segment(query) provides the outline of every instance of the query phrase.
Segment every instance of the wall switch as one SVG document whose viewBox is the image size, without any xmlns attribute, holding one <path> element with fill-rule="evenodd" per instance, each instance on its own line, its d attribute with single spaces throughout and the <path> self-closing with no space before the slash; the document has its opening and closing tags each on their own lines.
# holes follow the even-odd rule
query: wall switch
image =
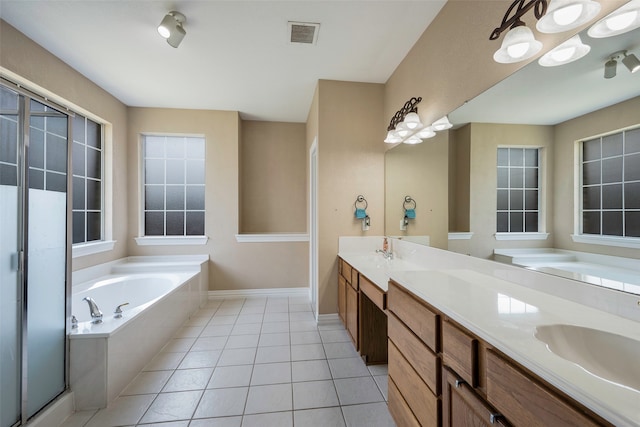
<svg viewBox="0 0 640 427">
<path fill-rule="evenodd" d="M 400 230 L 402 231 L 406 231 L 407 227 L 406 222 L 404 219 L 401 219 L 400 222 Z"/>
</svg>

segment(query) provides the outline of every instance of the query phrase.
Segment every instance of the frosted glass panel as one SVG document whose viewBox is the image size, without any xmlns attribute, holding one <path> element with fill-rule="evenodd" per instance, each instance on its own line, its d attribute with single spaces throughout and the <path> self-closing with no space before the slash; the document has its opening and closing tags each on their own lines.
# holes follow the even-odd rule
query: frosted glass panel
<svg viewBox="0 0 640 427">
<path fill-rule="evenodd" d="M 27 375 L 29 383 L 27 412 L 30 417 L 64 390 L 65 354 L 65 278 L 66 250 L 65 246 L 66 236 L 66 193 L 31 189 L 29 195 L 28 304 L 28 370 Z"/>
</svg>

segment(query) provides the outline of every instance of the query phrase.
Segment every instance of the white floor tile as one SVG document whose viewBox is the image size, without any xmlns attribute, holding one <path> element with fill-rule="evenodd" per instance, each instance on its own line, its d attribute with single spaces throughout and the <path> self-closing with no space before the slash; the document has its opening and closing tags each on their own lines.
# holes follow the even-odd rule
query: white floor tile
<svg viewBox="0 0 640 427">
<path fill-rule="evenodd" d="M 196 338 L 177 338 L 171 340 L 163 347 L 162 352 L 184 352 L 189 351 L 194 342 L 195 342 Z"/>
<path fill-rule="evenodd" d="M 197 339 L 191 348 L 191 351 L 204 351 L 221 350 L 224 348 L 227 341 L 227 336 L 221 336 L 213 337 L 201 337 Z"/>
<path fill-rule="evenodd" d="M 208 389 L 217 388 L 238 387 L 249 386 L 253 370 L 253 365 L 239 365 L 237 366 L 224 366 L 215 368 L 213 375 L 207 387 Z"/>
<path fill-rule="evenodd" d="M 237 315 L 241 312 L 241 307 L 231 307 L 233 306 L 226 307 L 222 307 L 222 306 L 216 311 L 216 315 Z"/>
<path fill-rule="evenodd" d="M 325 408 L 302 410 L 298 410 L 294 411 L 294 425 L 297 427 L 345 427 L 344 418 L 340 407 L 333 407 L 329 408 Z"/>
<path fill-rule="evenodd" d="M 304 312 L 290 312 L 290 321 L 294 322 L 295 321 L 315 321 L 315 317 L 313 313 L 314 312 L 308 311 Z"/>
<path fill-rule="evenodd" d="M 239 314 L 236 324 L 260 323 L 263 321 L 263 316 L 265 316 L 261 313 L 257 314 L 251 313 L 248 313 L 244 314 Z"/>
<path fill-rule="evenodd" d="M 174 338 L 187 338 L 198 337 L 204 328 L 204 326 L 183 326 L 174 336 Z"/>
<path fill-rule="evenodd" d="M 231 325 L 235 324 L 235 323 L 237 319 L 237 315 L 219 315 L 217 314 L 213 316 L 208 325 L 227 325 L 231 324 Z"/>
<path fill-rule="evenodd" d="M 328 362 L 334 379 L 338 378 L 363 377 L 370 376 L 369 371 L 363 361 L 358 356 L 353 358 L 333 359 L 329 359 Z"/>
<path fill-rule="evenodd" d="M 278 333 L 268 334 L 262 333 L 260 337 L 258 345 L 260 347 L 281 346 L 290 344 L 290 337 L 289 333 Z"/>
<path fill-rule="evenodd" d="M 87 423 L 87 427 L 105 427 L 127 425 L 136 424 L 147 410 L 157 395 L 138 395 L 136 396 L 123 396 L 116 398 L 108 408 L 99 410 L 93 418 Z"/>
<path fill-rule="evenodd" d="M 231 334 L 232 335 L 260 334 L 262 325 L 261 323 L 249 323 L 247 324 L 236 324 L 233 328 Z"/>
<path fill-rule="evenodd" d="M 264 315 L 264 317 L 263 321 L 268 323 L 273 322 L 288 322 L 289 320 L 289 314 L 287 309 L 286 311 L 286 305 L 285 307 L 285 311 L 279 312 L 271 312 L 267 311 Z"/>
<path fill-rule="evenodd" d="M 320 333 L 323 343 L 340 342 L 351 342 L 351 338 L 346 330 L 321 330 Z"/>
<path fill-rule="evenodd" d="M 343 406 L 342 408 L 347 427 L 394 427 L 396 426 L 388 411 L 386 403 L 375 403 L 369 404 L 347 406 Z"/>
<path fill-rule="evenodd" d="M 297 312 L 308 312 L 312 311 L 311 305 L 309 303 L 306 303 L 302 304 L 291 304 L 289 305 L 289 309 L 290 313 Z"/>
<path fill-rule="evenodd" d="M 244 415 L 242 423 L 242 427 L 293 427 L 293 414 L 290 410 L 286 412 L 279 412 L 250 415 Z"/>
<path fill-rule="evenodd" d="M 168 370 L 164 371 L 144 371 L 137 375 L 133 381 L 124 389 L 120 396 L 144 394 L 156 394 L 160 392 L 173 373 L 173 370 Z"/>
<path fill-rule="evenodd" d="M 291 345 L 291 355 L 292 361 L 314 360 L 321 359 L 326 359 L 324 348 L 322 344 L 305 344 L 301 345 Z"/>
<path fill-rule="evenodd" d="M 256 364 L 263 363 L 288 362 L 291 360 L 291 353 L 290 346 L 275 346 L 271 347 L 258 347 L 255 362 Z"/>
<path fill-rule="evenodd" d="M 339 400 L 341 405 L 349 405 L 365 403 L 380 402 L 384 400 L 382 395 L 379 390 L 372 377 L 349 378 L 334 380 Z"/>
<path fill-rule="evenodd" d="M 289 310 L 288 307 L 288 303 L 284 302 L 286 303 L 275 303 L 269 304 L 268 302 L 265 308 L 265 314 L 268 313 L 287 313 L 287 321 L 288 319 L 288 314 Z"/>
<path fill-rule="evenodd" d="M 279 363 L 256 364 L 254 367 L 251 381 L 251 386 L 286 383 L 290 383 L 292 378 L 292 370 L 290 362 L 283 362 Z"/>
<path fill-rule="evenodd" d="M 291 332 L 291 345 L 310 344 L 317 344 L 322 343 L 319 333 L 316 331 L 309 331 L 305 332 Z"/>
<path fill-rule="evenodd" d="M 243 349 L 227 349 L 223 350 L 222 354 L 218 362 L 218 366 L 227 366 L 240 365 L 253 364 L 256 358 L 256 348 L 245 348 Z"/>
<path fill-rule="evenodd" d="M 163 422 L 154 423 L 146 424 L 139 424 L 139 426 L 144 427 L 188 427 L 190 421 L 188 420 L 181 420 L 183 421 Z"/>
<path fill-rule="evenodd" d="M 174 392 L 196 390 L 201 390 L 205 389 L 210 379 L 213 372 L 213 368 L 202 368 L 198 369 L 192 369 L 176 370 L 169 380 L 167 382 L 162 391 L 165 392 Z"/>
<path fill-rule="evenodd" d="M 307 381 L 324 380 L 333 379 L 328 364 L 326 360 L 312 360 L 310 361 L 300 361 L 292 362 L 292 382 L 298 382 Z"/>
<path fill-rule="evenodd" d="M 242 415 L 244 410 L 247 397 L 248 388 L 243 387 L 239 388 L 230 388 L 206 390 L 196 410 L 194 418 L 204 418 Z"/>
<path fill-rule="evenodd" d="M 262 326 L 261 333 L 265 334 L 266 333 L 288 333 L 290 330 L 288 321 L 281 322 L 275 322 L 263 323 Z"/>
<path fill-rule="evenodd" d="M 178 368 L 179 369 L 190 369 L 211 367 L 215 367 L 220 356 L 222 352 L 221 350 L 211 350 L 209 351 L 190 351 L 183 359 Z"/>
<path fill-rule="evenodd" d="M 233 324 L 208 324 L 203 330 L 200 335 L 201 337 L 216 336 L 226 336 L 230 335 L 233 328 Z"/>
<path fill-rule="evenodd" d="M 368 368 L 371 374 L 371 375 L 375 376 L 384 375 L 388 375 L 388 365 L 386 364 L 381 364 L 377 365 L 368 365 Z"/>
<path fill-rule="evenodd" d="M 250 387 L 245 410 L 245 414 L 252 414 L 269 412 L 292 411 L 292 384 L 277 384 L 275 385 L 269 385 Z"/>
<path fill-rule="evenodd" d="M 293 321 L 295 322 L 290 322 L 290 331 L 293 332 L 299 332 L 316 331 L 317 333 L 317 325 L 315 321 L 296 321 L 298 322 Z"/>
<path fill-rule="evenodd" d="M 233 417 L 207 418 L 203 419 L 195 419 L 190 422 L 189 427 L 241 427 L 242 421 L 242 416 L 235 416 Z"/>
<path fill-rule="evenodd" d="M 188 326 L 206 326 L 212 317 L 210 315 L 200 316 L 198 312 L 197 315 L 192 317 L 187 321 L 185 325 Z"/>
<path fill-rule="evenodd" d="M 80 411 L 74 413 L 65 420 L 61 427 L 81 427 L 85 426 L 90 419 L 96 414 L 97 410 L 91 410 L 87 411 Z"/>
<path fill-rule="evenodd" d="M 265 305 L 264 304 L 260 305 L 244 305 L 240 312 L 240 316 L 255 314 L 258 314 L 263 315 L 265 310 Z M 260 316 L 260 321 L 262 317 L 263 316 Z"/>
<path fill-rule="evenodd" d="M 351 342 L 341 342 L 339 343 L 324 343 L 324 348 L 326 355 L 328 359 L 345 358 L 351 358 L 358 357 L 358 354 L 355 348 Z"/>
<path fill-rule="evenodd" d="M 232 335 L 229 337 L 225 346 L 225 349 L 242 348 L 253 348 L 257 347 L 260 335 L 256 334 L 246 335 Z"/>
<path fill-rule="evenodd" d="M 377 385 L 385 400 L 385 401 L 388 400 L 388 375 L 382 375 L 378 376 L 373 377 Z"/>
<path fill-rule="evenodd" d="M 186 352 L 179 352 L 165 353 L 161 352 L 154 357 L 145 367 L 143 370 L 146 371 L 169 370 L 176 369 L 186 354 Z"/>
<path fill-rule="evenodd" d="M 335 387 L 333 381 L 329 380 L 324 381 L 317 381 L 297 383 L 293 383 L 293 390 L 294 410 L 327 407 L 331 407 L 339 405 L 339 403 Z"/>
</svg>

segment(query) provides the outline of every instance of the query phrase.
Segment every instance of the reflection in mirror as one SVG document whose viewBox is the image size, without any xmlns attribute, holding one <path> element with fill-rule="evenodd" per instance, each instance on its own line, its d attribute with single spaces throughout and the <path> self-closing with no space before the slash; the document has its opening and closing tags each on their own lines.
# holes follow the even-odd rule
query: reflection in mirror
<svg viewBox="0 0 640 427">
<path fill-rule="evenodd" d="M 418 150 L 428 150 L 430 141 L 411 147 L 400 145 L 386 153 L 386 234 L 398 234 L 402 197 L 410 193 L 421 207 L 425 205 L 416 191 L 407 189 L 408 184 L 418 182 L 437 200 L 440 191 L 448 193 L 443 202 L 449 207 L 443 224 L 449 224 L 448 231 L 471 237 L 466 240 L 449 240 L 443 245 L 436 244 L 432 237 L 430 245 L 487 259 L 494 259 L 494 250 L 529 250 L 545 252 L 547 256 L 574 256 L 574 265 L 605 262 L 615 263 L 597 284 L 608 286 L 617 274 L 626 273 L 640 285 L 640 271 L 636 265 L 640 254 L 640 237 L 613 238 L 598 236 L 594 239 L 583 238 L 580 210 L 582 203 L 581 176 L 579 166 L 581 142 L 623 131 L 632 136 L 640 133 L 632 130 L 640 126 L 640 72 L 631 73 L 620 61 L 615 78 L 604 79 L 605 63 L 613 54 L 624 49 L 640 57 L 640 28 L 611 38 L 594 39 L 588 36 L 586 30 L 580 35 L 584 43 L 591 46 L 589 54 L 574 62 L 556 67 L 542 67 L 535 61 L 448 115 L 455 128 L 442 137 L 448 152 L 448 165 L 442 165 L 444 158 L 425 154 Z M 498 233 L 497 226 L 498 190 L 498 169 L 497 160 L 499 147 L 537 148 L 539 161 L 539 184 L 537 233 Z M 570 274 L 555 268 L 545 268 L 542 262 L 532 267 L 541 271 L 578 279 L 580 275 Z M 636 293 L 637 288 L 626 281 L 622 291 Z M 611 257 L 598 261 L 594 254 L 605 254 Z M 625 164 L 636 165 L 634 151 L 634 157 Z M 428 234 L 438 234 L 437 230 L 422 231 Z M 419 231 L 409 228 L 405 233 L 410 234 Z M 438 176 L 425 177 L 430 171 Z M 632 192 L 626 192 L 636 198 L 640 196 Z M 448 191 L 444 179 L 448 175 Z M 631 219 L 638 215 L 626 215 Z"/>
</svg>

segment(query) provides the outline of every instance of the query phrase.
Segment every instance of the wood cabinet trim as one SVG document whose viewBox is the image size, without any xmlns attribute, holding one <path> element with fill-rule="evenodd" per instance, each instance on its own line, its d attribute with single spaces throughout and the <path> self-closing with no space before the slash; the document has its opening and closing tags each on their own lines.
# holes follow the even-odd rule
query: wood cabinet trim
<svg viewBox="0 0 640 427">
<path fill-rule="evenodd" d="M 418 421 L 407 403 L 395 384 L 392 378 L 388 378 L 388 405 L 389 411 L 398 426 L 421 427 Z"/>
<path fill-rule="evenodd" d="M 411 331 L 435 353 L 440 352 L 440 316 L 437 311 L 431 308 L 413 295 L 405 291 L 404 288 L 390 280 L 387 301 L 389 311 L 394 313 Z"/>
<path fill-rule="evenodd" d="M 387 307 L 386 298 L 386 293 L 362 274 L 359 274 L 359 285 L 360 291 L 365 293 L 370 300 L 380 308 L 380 310 L 385 311 Z"/>
<path fill-rule="evenodd" d="M 467 333 L 465 329 L 460 328 L 444 318 L 442 324 L 442 353 L 444 363 L 449 366 L 469 384 L 473 387 L 478 386 L 478 339 Z"/>
</svg>

